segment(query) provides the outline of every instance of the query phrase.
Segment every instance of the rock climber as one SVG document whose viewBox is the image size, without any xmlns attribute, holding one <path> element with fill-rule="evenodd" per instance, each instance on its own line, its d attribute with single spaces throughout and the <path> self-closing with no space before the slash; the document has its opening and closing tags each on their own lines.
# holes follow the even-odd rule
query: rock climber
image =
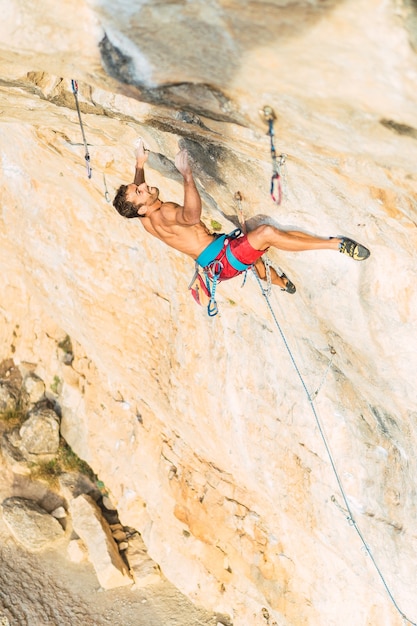
<svg viewBox="0 0 417 626">
<path fill-rule="evenodd" d="M 302 251 L 327 249 L 341 252 L 358 261 L 365 260 L 370 254 L 369 250 L 360 244 L 346 237 L 319 237 L 296 231 L 283 231 L 269 224 L 263 224 L 245 234 L 238 231 L 224 238 L 219 251 L 219 236 L 211 233 L 201 221 L 202 205 L 200 196 L 195 184 L 187 150 L 182 150 L 175 156 L 175 166 L 182 175 L 184 183 L 184 200 L 182 206 L 172 201 L 164 202 L 159 198 L 159 188 L 147 186 L 143 169 L 149 154 L 140 138 L 135 151 L 136 161 L 134 183 L 120 186 L 112 203 L 121 216 L 128 218 L 140 218 L 146 231 L 177 250 L 190 256 L 205 268 L 215 265 L 219 281 L 230 279 L 253 265 L 261 279 L 266 279 L 266 271 L 261 256 L 271 247 L 286 251 Z M 271 283 L 280 286 L 282 290 L 291 293 L 296 291 L 295 287 L 285 275 L 281 276 L 271 267 Z"/>
</svg>

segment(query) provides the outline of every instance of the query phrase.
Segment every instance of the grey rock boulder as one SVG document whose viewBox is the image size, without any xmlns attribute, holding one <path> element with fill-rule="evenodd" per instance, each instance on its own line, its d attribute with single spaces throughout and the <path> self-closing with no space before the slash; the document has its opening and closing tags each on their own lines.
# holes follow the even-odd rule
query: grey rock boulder
<svg viewBox="0 0 417 626">
<path fill-rule="evenodd" d="M 20 429 L 19 434 L 21 438 L 20 445 L 22 452 L 31 455 L 39 455 L 56 454 L 59 446 L 59 420 L 57 414 L 52 410 L 48 408 L 38 408 L 31 411 L 28 418 L 23 424 Z"/>
<path fill-rule="evenodd" d="M 17 541 L 30 551 L 35 552 L 50 546 L 60 539 L 64 537 L 64 531 L 59 522 L 42 508 L 34 501 L 25 498 L 15 497 L 11 497 L 4 500 L 2 504 L 3 518 L 7 526 Z"/>
<path fill-rule="evenodd" d="M 14 388 L 6 382 L 0 380 L 0 413 L 3 413 L 16 410 L 18 402 L 17 394 Z"/>
</svg>

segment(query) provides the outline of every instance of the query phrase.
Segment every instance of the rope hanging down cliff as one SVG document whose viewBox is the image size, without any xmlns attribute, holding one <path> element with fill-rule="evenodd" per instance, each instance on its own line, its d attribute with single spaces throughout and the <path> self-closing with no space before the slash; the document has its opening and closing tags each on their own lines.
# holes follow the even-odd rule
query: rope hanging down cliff
<svg viewBox="0 0 417 626">
<path fill-rule="evenodd" d="M 264 289 L 258 276 L 255 270 L 252 271 L 257 281 L 263 296 L 264 296 L 276 326 L 279 332 L 297 375 L 306 395 L 308 401 L 325 448 L 344 503 L 348 514 L 346 518 L 349 524 L 354 527 L 366 552 L 370 558 L 389 597 L 394 606 L 404 621 L 412 626 L 417 626 L 417 623 L 408 618 L 405 613 L 401 610 L 382 573 L 371 550 L 364 537 L 355 519 L 341 480 L 328 442 L 315 406 L 315 398 L 317 393 L 309 394 L 306 384 L 293 355 L 283 331 L 273 309 L 269 298 L 268 289 Z"/>
<path fill-rule="evenodd" d="M 373 553 L 355 519 L 345 491 L 320 419 L 315 404 L 315 399 L 317 396 L 317 392 L 310 394 L 279 322 L 270 301 L 270 285 L 265 288 L 262 286 L 261 281 L 255 269 L 252 266 L 252 271 L 257 281 L 262 294 L 264 297 L 275 324 L 278 330 L 296 373 L 303 389 L 305 393 L 328 457 L 347 512 L 346 518 L 349 524 L 353 526 L 366 552 L 370 558 L 384 587 L 386 592 L 395 608 L 404 621 L 412 626 L 417 626 L 417 623 L 408 618 L 406 614 L 401 610 L 373 554 Z M 273 144 L 273 121 L 275 118 L 273 111 L 270 107 L 264 107 L 263 110 L 270 129 L 269 133 L 271 137 L 271 151 L 274 157 L 275 151 Z M 239 221 L 244 223 L 244 218 L 241 205 L 239 203 Z M 240 194 L 234 198 L 241 201 Z"/>
</svg>

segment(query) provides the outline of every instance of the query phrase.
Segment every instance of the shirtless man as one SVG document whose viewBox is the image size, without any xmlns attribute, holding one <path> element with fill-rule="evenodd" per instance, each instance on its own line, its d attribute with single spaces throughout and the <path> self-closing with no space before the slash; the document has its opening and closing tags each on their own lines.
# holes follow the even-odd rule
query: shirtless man
<svg viewBox="0 0 417 626">
<path fill-rule="evenodd" d="M 175 156 L 175 165 L 184 178 L 184 201 L 182 206 L 174 202 L 163 202 L 159 197 L 159 190 L 155 187 L 150 187 L 145 183 L 144 168 L 148 155 L 141 139 L 136 150 L 136 166 L 134 182 L 127 185 L 121 185 L 116 194 L 113 204 L 117 211 L 126 218 L 140 218 L 145 230 L 168 245 L 190 256 L 205 268 L 216 261 L 221 261 L 219 280 L 226 280 L 240 273 L 254 264 L 260 278 L 265 279 L 266 272 L 261 257 L 270 246 L 287 251 L 300 251 L 325 249 L 338 251 L 356 260 L 364 260 L 371 254 L 365 247 L 345 237 L 322 238 L 296 231 L 282 231 L 269 224 L 261 225 L 248 233 L 231 239 L 226 238 L 219 252 L 218 235 L 212 235 L 201 221 L 202 205 L 194 180 L 186 149 L 182 150 Z M 281 278 L 271 267 L 271 281 L 290 293 L 295 293 L 295 287 L 284 274 Z"/>
</svg>

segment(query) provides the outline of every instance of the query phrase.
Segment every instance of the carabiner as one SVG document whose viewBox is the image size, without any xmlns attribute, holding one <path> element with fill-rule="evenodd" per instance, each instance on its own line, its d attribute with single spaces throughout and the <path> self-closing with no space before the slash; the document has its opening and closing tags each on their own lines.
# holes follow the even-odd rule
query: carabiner
<svg viewBox="0 0 417 626">
<path fill-rule="evenodd" d="M 86 166 L 87 170 L 87 175 L 90 180 L 92 176 L 92 169 L 90 165 L 90 156 L 87 152 L 85 155 Z"/>
</svg>

